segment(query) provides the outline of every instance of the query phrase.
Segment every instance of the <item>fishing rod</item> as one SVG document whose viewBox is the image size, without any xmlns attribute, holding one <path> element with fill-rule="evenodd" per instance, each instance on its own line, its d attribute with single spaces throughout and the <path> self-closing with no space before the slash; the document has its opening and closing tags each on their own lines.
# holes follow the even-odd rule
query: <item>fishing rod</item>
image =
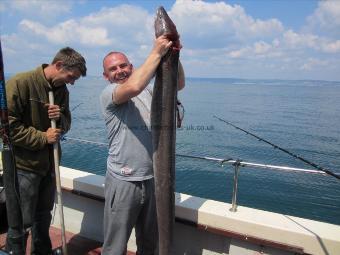
<svg viewBox="0 0 340 255">
<path fill-rule="evenodd" d="M 340 179 L 340 175 L 337 174 L 318 165 L 310 161 L 283 148 L 270 142 L 269 141 L 258 136 L 248 131 L 233 124 L 228 121 L 214 115 L 213 117 L 214 117 L 222 122 L 226 123 L 226 124 L 231 126 L 239 130 L 256 138 L 260 141 L 264 142 L 270 145 L 276 149 L 278 149 L 293 157 L 302 161 L 325 173 L 338 179 Z"/>
<path fill-rule="evenodd" d="M 6 206 L 8 225 L 10 227 L 22 230 L 22 236 L 24 232 L 23 227 L 23 221 L 20 203 L 19 188 L 14 154 L 13 147 L 11 142 L 7 103 L 5 82 L 3 61 L 1 45 L 1 39 L 0 41 L 0 118 L 1 122 L 0 131 L 0 135 L 2 144 L 2 148 L 1 152 L 2 154 L 3 174 L 5 191 L 6 199 Z M 12 243 L 10 248 L 12 253 L 18 255 L 24 255 L 24 243 L 21 236 L 17 237 L 12 237 L 11 240 Z"/>
</svg>

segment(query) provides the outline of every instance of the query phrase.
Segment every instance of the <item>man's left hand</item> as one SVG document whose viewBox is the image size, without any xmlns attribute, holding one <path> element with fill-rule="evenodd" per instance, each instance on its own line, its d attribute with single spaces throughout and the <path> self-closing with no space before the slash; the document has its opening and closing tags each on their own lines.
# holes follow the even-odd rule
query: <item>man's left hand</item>
<svg viewBox="0 0 340 255">
<path fill-rule="evenodd" d="M 53 105 L 49 104 L 47 105 L 48 109 L 48 117 L 51 119 L 55 120 L 59 120 L 60 116 L 60 107 L 57 105 Z"/>
</svg>

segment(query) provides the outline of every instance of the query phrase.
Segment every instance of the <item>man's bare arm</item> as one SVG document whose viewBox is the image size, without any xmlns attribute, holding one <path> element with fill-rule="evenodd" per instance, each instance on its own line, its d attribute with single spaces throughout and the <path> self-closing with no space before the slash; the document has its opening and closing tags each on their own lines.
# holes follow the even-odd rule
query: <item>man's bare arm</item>
<svg viewBox="0 0 340 255">
<path fill-rule="evenodd" d="M 159 64 L 161 59 L 166 53 L 172 44 L 172 42 L 168 40 L 165 36 L 161 36 L 156 39 L 152 50 L 150 54 L 144 63 L 140 67 L 133 71 L 131 75 L 127 81 L 117 86 L 112 95 L 114 103 L 119 104 L 123 103 L 136 96 L 142 92 L 148 84 L 152 78 Z"/>
</svg>

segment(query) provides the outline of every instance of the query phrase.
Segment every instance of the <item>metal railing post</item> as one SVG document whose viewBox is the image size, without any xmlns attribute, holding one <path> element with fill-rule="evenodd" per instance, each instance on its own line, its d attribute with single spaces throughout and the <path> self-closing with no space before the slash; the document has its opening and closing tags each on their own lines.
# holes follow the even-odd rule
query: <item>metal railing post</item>
<svg viewBox="0 0 340 255">
<path fill-rule="evenodd" d="M 231 212 L 236 212 L 237 210 L 237 196 L 238 178 L 239 173 L 240 161 L 238 160 L 233 164 L 234 166 L 234 183 L 233 187 L 232 202 L 232 207 L 230 209 Z"/>
</svg>

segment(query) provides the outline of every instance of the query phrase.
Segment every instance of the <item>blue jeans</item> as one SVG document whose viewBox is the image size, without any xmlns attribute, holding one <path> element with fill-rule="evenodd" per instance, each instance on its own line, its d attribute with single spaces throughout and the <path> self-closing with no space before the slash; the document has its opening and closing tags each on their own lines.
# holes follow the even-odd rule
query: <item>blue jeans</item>
<svg viewBox="0 0 340 255">
<path fill-rule="evenodd" d="M 47 255 L 52 253 L 52 246 L 49 234 L 49 229 L 52 217 L 51 214 L 54 204 L 55 192 L 56 186 L 54 172 L 50 172 L 45 176 L 40 175 L 32 172 L 17 169 L 18 181 L 19 185 L 20 201 L 23 219 L 24 230 L 9 226 L 6 243 L 6 249 L 9 251 L 23 248 L 24 252 L 26 249 L 26 243 L 29 229 L 31 229 L 32 240 L 31 249 L 31 255 Z M 17 247 L 21 245 L 25 247 Z"/>
</svg>

